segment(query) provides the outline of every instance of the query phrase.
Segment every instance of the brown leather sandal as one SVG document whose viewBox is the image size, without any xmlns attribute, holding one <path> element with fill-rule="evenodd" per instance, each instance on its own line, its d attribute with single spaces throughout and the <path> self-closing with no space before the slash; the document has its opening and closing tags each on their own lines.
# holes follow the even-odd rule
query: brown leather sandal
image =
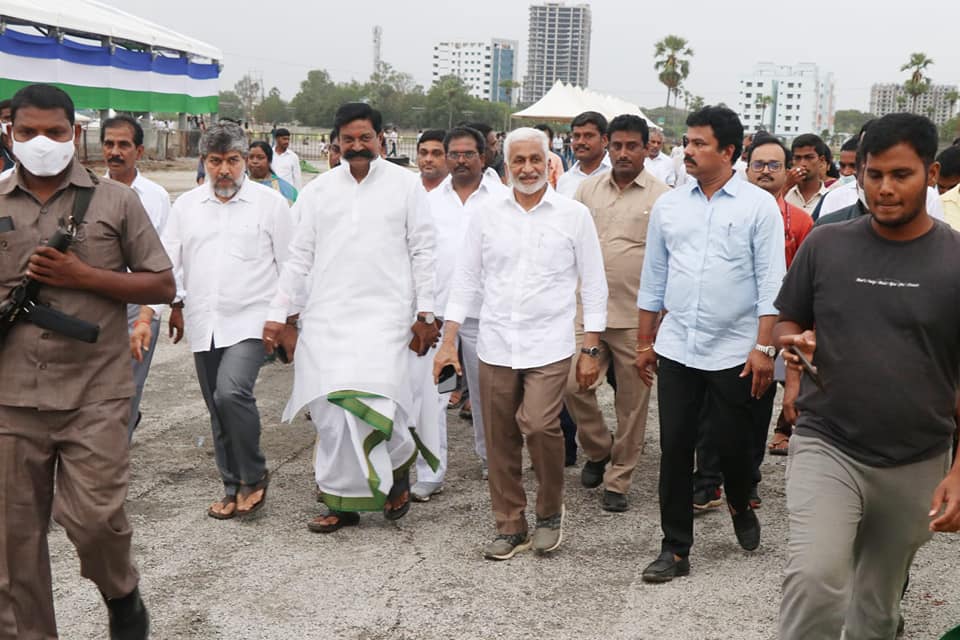
<svg viewBox="0 0 960 640">
<path fill-rule="evenodd" d="M 207 513 L 209 517 L 220 520 L 225 520 L 234 518 L 237 514 L 237 497 L 235 496 L 225 496 L 220 500 L 212 504 L 208 509 Z M 228 507 L 231 510 L 227 511 Z"/>
<path fill-rule="evenodd" d="M 768 451 L 771 455 L 782 456 L 788 455 L 789 451 L 789 442 L 790 438 L 786 435 L 779 432 L 775 433 L 768 446 Z"/>
<path fill-rule="evenodd" d="M 266 473 L 262 479 L 252 486 L 246 487 L 247 491 L 241 493 L 236 511 L 238 516 L 248 516 L 260 510 L 265 504 L 267 497 L 267 492 L 269 481 L 269 473 Z M 258 492 L 262 492 L 259 499 L 250 506 L 246 507 Z"/>
<path fill-rule="evenodd" d="M 311 532 L 328 534 L 348 526 L 357 526 L 360 522 L 360 517 L 359 513 L 353 512 L 345 512 L 330 510 L 328 512 L 316 517 L 307 523 L 307 527 Z"/>
</svg>

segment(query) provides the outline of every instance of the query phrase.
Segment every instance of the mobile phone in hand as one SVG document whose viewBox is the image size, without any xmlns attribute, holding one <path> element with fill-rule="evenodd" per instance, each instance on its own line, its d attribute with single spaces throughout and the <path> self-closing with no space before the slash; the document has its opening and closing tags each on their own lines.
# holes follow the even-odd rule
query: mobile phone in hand
<svg viewBox="0 0 960 640">
<path fill-rule="evenodd" d="M 791 345 L 788 350 L 799 358 L 801 366 L 806 374 L 811 380 L 821 391 L 825 391 L 823 383 L 818 373 L 811 363 L 795 345 Z"/>
<path fill-rule="evenodd" d="M 451 364 L 445 366 L 441 371 L 438 377 L 438 393 L 442 394 L 454 391 L 457 387 L 456 371 L 453 365 Z"/>
<path fill-rule="evenodd" d="M 289 364 L 291 360 L 290 359 L 285 349 L 282 345 L 277 345 L 275 348 L 275 352 L 279 360 L 284 364 Z"/>
</svg>

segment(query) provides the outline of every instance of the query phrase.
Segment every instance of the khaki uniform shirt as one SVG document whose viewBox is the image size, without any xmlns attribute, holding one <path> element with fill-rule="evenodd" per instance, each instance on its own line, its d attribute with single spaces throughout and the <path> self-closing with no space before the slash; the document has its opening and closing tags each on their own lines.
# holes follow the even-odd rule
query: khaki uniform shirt
<svg viewBox="0 0 960 640">
<path fill-rule="evenodd" d="M 69 410 L 94 402 L 132 396 L 133 390 L 125 303 L 89 292 L 41 285 L 38 298 L 40 302 L 69 315 L 100 326 L 99 340 L 93 344 L 78 341 L 23 321 L 17 323 L 0 346 L 0 405 L 36 408 L 40 410 Z M 171 265 L 158 236 L 136 193 L 128 187 L 108 179 L 100 179 L 83 222 L 70 248 L 82 262 L 100 269 L 160 272 L 170 269 Z M 76 188 L 94 186 L 90 176 L 78 161 L 73 162 L 62 183 L 52 197 L 42 206 L 25 186 L 19 170 L 0 181 L 0 217 L 10 217 L 14 229 L 0 233 L 0 299 L 20 283 L 35 249 L 47 240 L 71 214 Z"/>
<path fill-rule="evenodd" d="M 624 191 L 614 182 L 611 170 L 584 180 L 578 188 L 575 198 L 589 208 L 593 217 L 601 245 L 609 292 L 608 297 L 607 329 L 634 328 L 638 326 L 637 298 L 643 264 L 650 213 L 657 198 L 671 189 L 645 169 L 637 177 Z M 581 315 L 578 294 L 578 327 Z"/>
</svg>

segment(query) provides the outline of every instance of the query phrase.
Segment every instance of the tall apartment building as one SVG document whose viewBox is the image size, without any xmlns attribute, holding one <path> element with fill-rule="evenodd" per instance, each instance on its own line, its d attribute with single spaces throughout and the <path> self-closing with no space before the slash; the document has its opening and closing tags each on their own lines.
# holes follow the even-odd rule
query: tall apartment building
<svg viewBox="0 0 960 640">
<path fill-rule="evenodd" d="M 591 28 L 591 10 L 588 4 L 568 5 L 554 2 L 529 6 L 529 18 L 527 72 L 523 85 L 523 102 L 533 102 L 538 100 L 559 80 L 578 86 L 587 87 L 588 81 Z"/>
<path fill-rule="evenodd" d="M 736 109 L 746 131 L 766 130 L 776 135 L 791 138 L 804 133 L 817 133 L 833 129 L 835 108 L 835 86 L 833 74 L 821 72 L 815 63 L 802 63 L 791 66 L 764 62 L 756 65 L 751 73 L 742 75 L 739 80 L 739 95 Z"/>
<path fill-rule="evenodd" d="M 488 42 L 450 41 L 434 44 L 432 67 L 432 78 L 434 82 L 445 75 L 454 75 L 461 79 L 469 88 L 469 93 L 476 98 L 495 101 L 515 102 L 517 91 L 504 88 L 500 84 L 505 81 L 513 81 L 516 77 L 516 69 L 518 42 L 510 40 L 494 39 Z"/>
<path fill-rule="evenodd" d="M 875 84 L 871 86 L 870 103 L 870 113 L 879 116 L 900 112 L 908 111 L 929 117 L 939 126 L 943 124 L 955 115 L 957 103 L 955 98 L 951 104 L 951 94 L 956 94 L 958 90 L 957 85 L 932 85 L 928 91 L 917 98 L 915 106 L 912 97 L 906 93 L 903 84 Z"/>
</svg>

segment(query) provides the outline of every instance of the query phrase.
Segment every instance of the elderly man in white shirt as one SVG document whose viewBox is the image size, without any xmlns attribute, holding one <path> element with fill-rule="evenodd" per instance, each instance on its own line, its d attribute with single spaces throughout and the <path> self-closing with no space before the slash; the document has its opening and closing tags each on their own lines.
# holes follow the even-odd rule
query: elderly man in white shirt
<svg viewBox="0 0 960 640">
<path fill-rule="evenodd" d="M 195 361 L 200 387 L 210 414 L 216 462 L 224 485 L 224 497 L 209 507 L 208 515 L 219 520 L 248 515 L 260 509 L 266 500 L 268 477 L 266 461 L 260 447 L 260 419 L 253 390 L 264 355 L 262 331 L 288 250 L 292 229 L 292 218 L 285 198 L 276 191 L 246 177 L 244 157 L 249 147 L 241 127 L 227 122 L 211 126 L 201 139 L 200 146 L 208 181 L 176 199 L 161 239 L 172 261 L 178 287 L 169 322 L 175 343 L 186 333 Z"/>
<path fill-rule="evenodd" d="M 277 176 L 285 180 L 296 188 L 299 192 L 303 186 L 300 162 L 299 156 L 289 148 L 290 142 L 290 131 L 284 128 L 278 128 L 275 133 L 275 142 L 271 167 Z"/>
<path fill-rule="evenodd" d="M 137 194 L 158 234 L 162 235 L 170 210 L 170 196 L 164 188 L 141 175 L 137 168 L 137 163 L 143 155 L 143 129 L 137 120 L 127 115 L 119 115 L 105 121 L 101 126 L 100 135 L 103 155 L 108 169 L 107 177 L 131 187 Z M 156 306 L 129 304 L 127 308 L 133 360 L 133 376 L 135 388 L 128 425 L 128 434 L 131 439 L 141 417 L 139 408 L 158 336 L 163 305 Z"/>
<path fill-rule="evenodd" d="M 608 122 L 602 114 L 589 111 L 578 115 L 571 121 L 571 145 L 576 161 L 569 170 L 559 177 L 556 188 L 557 192 L 569 198 L 573 198 L 581 182 L 591 176 L 599 174 L 610 169 L 612 165 L 606 150 L 608 140 L 606 132 Z"/>
<path fill-rule="evenodd" d="M 427 196 L 436 232 L 436 308 L 445 309 L 457 260 L 462 250 L 468 224 L 474 217 L 484 215 L 487 208 L 498 198 L 504 197 L 508 192 L 498 177 L 491 177 L 483 172 L 485 141 L 481 133 L 466 127 L 457 127 L 447 132 L 444 142 L 447 166 L 450 175 Z M 470 306 L 458 333 L 468 387 L 471 393 L 475 451 L 482 464 L 481 477 L 487 479 L 487 449 L 485 441 L 477 351 L 480 305 L 478 300 Z M 446 466 L 446 399 L 442 400 L 440 411 L 440 466 L 434 471 L 422 457 L 417 460 L 417 482 L 412 489 L 413 499 L 426 502 L 434 494 L 442 490 Z M 433 382 L 430 374 L 428 384 Z"/>
<path fill-rule="evenodd" d="M 662 148 L 664 140 L 662 132 L 659 129 L 651 128 L 647 147 L 648 155 L 644 163 L 644 169 L 671 187 L 675 186 L 677 182 L 677 177 L 674 160 L 669 156 L 662 152 Z"/>
<path fill-rule="evenodd" d="M 308 530 L 325 534 L 360 523 L 359 512 L 382 511 L 389 521 L 406 515 L 410 504 L 409 470 L 419 450 L 434 468 L 438 464 L 435 424 L 418 422 L 413 397 L 421 382 L 413 379 L 416 359 L 426 355 L 440 335 L 434 315 L 434 231 L 425 193 L 417 175 L 380 157 L 383 134 L 381 114 L 365 103 L 347 103 L 337 111 L 335 122 L 344 159 L 340 166 L 317 177 L 302 191 L 294 208 L 299 222 L 263 333 L 268 349 L 279 343 L 294 359 L 294 387 L 282 419 L 290 420 L 307 405 L 319 438 L 314 460 L 317 486 L 329 511 L 308 523 Z"/>
<path fill-rule="evenodd" d="M 584 205 L 555 193 L 547 184 L 548 141 L 544 134 L 536 129 L 520 128 L 506 136 L 505 156 L 513 191 L 490 201 L 481 215 L 471 217 L 446 308 L 445 336 L 433 363 L 435 377 L 449 364 L 458 369 L 456 338 L 471 309 L 481 300 L 478 346 L 480 388 L 488 455 L 490 495 L 498 534 L 484 549 L 485 558 L 503 561 L 532 546 L 539 554 L 555 551 L 562 542 L 564 442 L 559 419 L 565 386 L 575 349 L 574 323 L 578 281 L 584 312 L 584 353 L 594 354 L 606 322 L 607 286 L 599 240 L 590 212 Z M 526 500 L 522 477 L 522 449 L 525 438 L 538 481 L 535 532 L 531 540 L 525 515 Z M 594 356 L 581 354 L 576 363 L 578 383 L 585 389 L 599 376 L 599 365 Z"/>
</svg>

